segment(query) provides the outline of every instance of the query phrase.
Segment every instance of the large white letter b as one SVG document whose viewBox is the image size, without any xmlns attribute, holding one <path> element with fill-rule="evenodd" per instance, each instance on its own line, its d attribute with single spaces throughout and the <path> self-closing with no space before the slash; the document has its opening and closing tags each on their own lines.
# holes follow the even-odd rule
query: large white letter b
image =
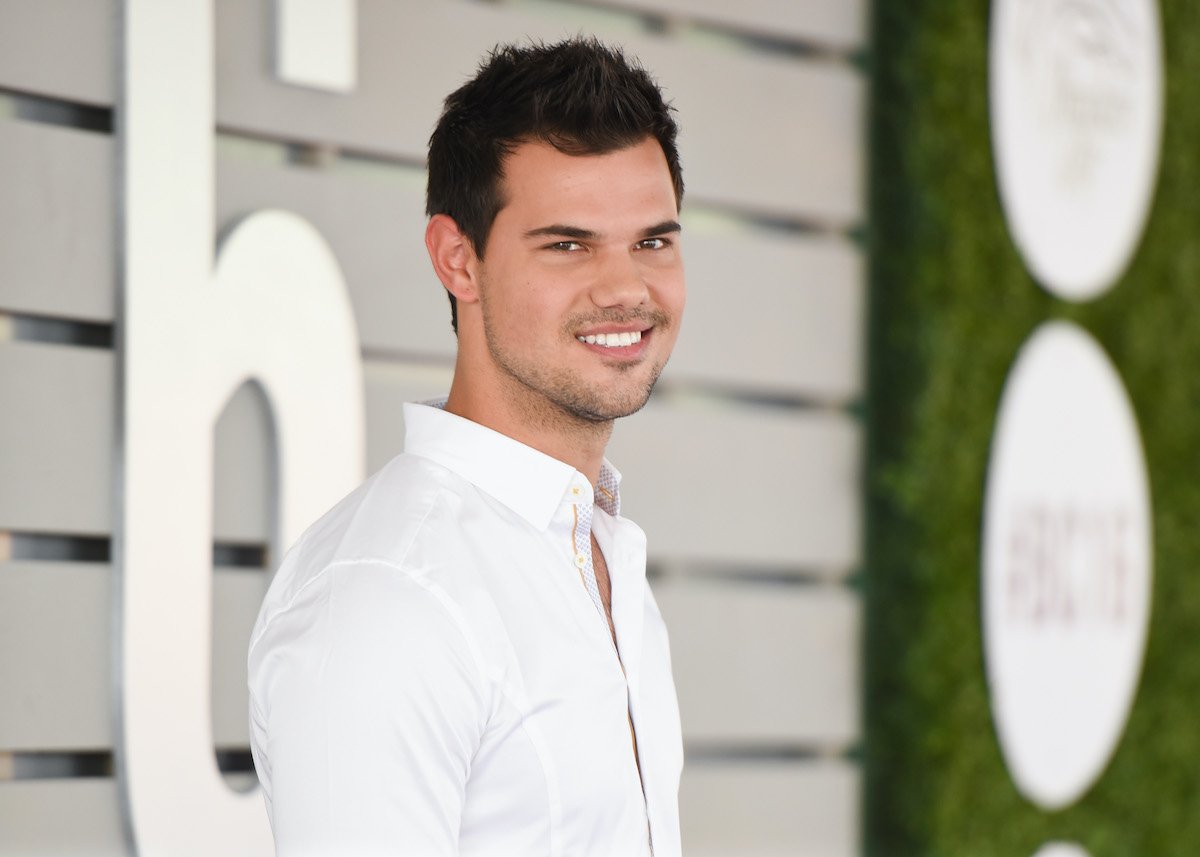
<svg viewBox="0 0 1200 857">
<path fill-rule="evenodd" d="M 123 200 L 123 289 L 118 331 L 122 394 L 116 535 L 118 632 L 116 758 L 125 821 L 135 852 L 145 855 L 268 855 L 273 850 L 261 794 L 238 795 L 226 787 L 214 762 L 210 699 L 212 436 L 215 421 L 232 392 L 247 379 L 260 383 L 271 407 L 278 446 L 279 494 L 275 546 L 289 545 L 304 526 L 361 479 L 364 458 L 362 377 L 356 332 L 341 272 L 325 242 L 307 222 L 281 211 L 259 212 L 243 222 L 214 254 L 213 227 L 213 0 L 127 0 L 124 4 L 124 83 L 118 114 Z"/>
</svg>

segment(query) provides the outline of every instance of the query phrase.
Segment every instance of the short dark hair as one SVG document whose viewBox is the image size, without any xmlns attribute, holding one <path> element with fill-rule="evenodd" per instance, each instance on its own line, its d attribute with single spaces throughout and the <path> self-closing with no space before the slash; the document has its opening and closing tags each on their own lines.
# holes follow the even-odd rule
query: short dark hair
<svg viewBox="0 0 1200 857">
<path fill-rule="evenodd" d="M 603 154 L 623 149 L 652 137 L 661 145 L 673 183 L 677 204 L 682 201 L 684 187 L 676 142 L 678 127 L 658 85 L 638 62 L 628 60 L 620 50 L 591 38 L 577 37 L 553 44 L 499 45 L 486 56 L 474 78 L 446 97 L 441 117 L 429 140 L 426 214 L 448 214 L 482 259 L 494 219 L 505 202 L 501 197 L 504 158 L 523 142 L 542 141 L 569 155 Z M 457 305 L 450 294 L 452 326 L 457 334 Z"/>
</svg>

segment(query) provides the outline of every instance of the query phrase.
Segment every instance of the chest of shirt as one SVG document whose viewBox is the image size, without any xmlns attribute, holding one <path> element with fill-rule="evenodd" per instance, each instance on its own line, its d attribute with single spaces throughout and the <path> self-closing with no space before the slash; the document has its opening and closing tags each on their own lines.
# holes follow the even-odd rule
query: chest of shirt
<svg viewBox="0 0 1200 857">
<path fill-rule="evenodd" d="M 564 854 L 575 853 L 569 845 L 623 840 L 626 854 L 647 840 L 647 807 L 631 733 L 632 724 L 651 752 L 643 752 L 642 766 L 654 768 L 658 759 L 670 759 L 678 738 L 667 660 L 665 638 L 651 634 L 651 651 L 645 651 L 646 591 L 637 531 L 632 538 L 607 530 L 605 540 L 613 582 L 614 620 L 622 646 L 619 658 L 606 624 L 581 584 L 565 521 L 543 532 L 508 529 L 502 538 L 489 539 L 477 529 L 456 544 L 451 555 L 459 570 L 472 569 L 450 595 L 464 608 L 466 622 L 476 636 L 488 677 L 497 691 L 467 788 L 463 836 L 466 844 L 474 827 L 495 831 L 498 818 L 515 834 L 531 836 L 528 853 L 534 853 L 539 829 L 555 830 Z M 644 659 L 660 664 L 653 672 L 668 687 L 652 689 L 652 696 L 671 695 L 671 704 L 646 706 L 635 722 L 630 716 Z M 653 754 L 654 745 L 665 743 L 668 753 Z M 628 676 L 621 659 L 636 667 Z"/>
</svg>

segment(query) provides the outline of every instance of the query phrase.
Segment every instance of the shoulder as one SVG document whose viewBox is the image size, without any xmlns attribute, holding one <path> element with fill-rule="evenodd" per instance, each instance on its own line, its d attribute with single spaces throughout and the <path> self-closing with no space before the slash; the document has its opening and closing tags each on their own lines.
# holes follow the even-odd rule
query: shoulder
<svg viewBox="0 0 1200 857">
<path fill-rule="evenodd" d="M 455 525 L 468 484 L 438 464 L 414 456 L 400 455 L 357 488 L 308 528 L 280 563 L 261 609 L 252 640 L 257 641 L 271 624 L 287 613 L 329 612 L 335 600 L 338 615 L 364 614 L 395 618 L 408 611 L 429 612 L 431 604 L 439 604 L 448 618 L 456 611 L 437 578 L 455 564 L 443 551 L 426 549 L 425 543 L 453 545 L 445 536 Z"/>
<path fill-rule="evenodd" d="M 437 519 L 430 520 L 439 509 L 452 512 L 470 485 L 449 470 L 424 458 L 403 454 L 393 459 L 315 522 L 299 539 L 287 558 L 309 565 L 320 565 L 341 560 L 371 558 L 387 562 L 402 563 L 411 544 L 411 540 Z"/>
<path fill-rule="evenodd" d="M 459 477 L 433 462 L 415 456 L 399 455 L 350 493 L 307 529 L 286 554 L 275 575 L 268 598 L 281 603 L 292 601 L 329 567 L 363 565 L 406 567 L 415 541 L 437 535 L 434 531 L 456 518 L 464 492 L 470 488 Z"/>
<path fill-rule="evenodd" d="M 336 663 L 339 672 L 369 681 L 379 681 L 381 669 L 403 674 L 406 663 L 453 669 L 475 684 L 480 684 L 486 672 L 483 653 L 469 622 L 455 602 L 438 583 L 395 564 L 377 559 L 338 559 L 321 568 L 285 600 L 268 598 L 253 632 L 250 647 L 250 673 L 264 673 L 286 665 L 323 673 Z"/>
</svg>

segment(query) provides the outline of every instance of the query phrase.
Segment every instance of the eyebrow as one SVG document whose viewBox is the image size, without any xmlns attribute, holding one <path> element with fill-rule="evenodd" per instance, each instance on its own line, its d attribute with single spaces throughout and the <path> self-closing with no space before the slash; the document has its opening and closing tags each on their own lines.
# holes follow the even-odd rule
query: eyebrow
<svg viewBox="0 0 1200 857">
<path fill-rule="evenodd" d="M 661 222 L 650 227 L 643 231 L 642 237 L 647 238 L 659 235 L 681 232 L 682 228 L 680 222 L 673 220 L 670 220 Z"/>
<path fill-rule="evenodd" d="M 542 236 L 548 236 L 572 238 L 586 240 L 596 239 L 599 234 L 591 230 L 560 224 L 553 224 L 547 226 L 536 228 L 525 232 L 525 237 L 530 238 Z"/>
<path fill-rule="evenodd" d="M 591 230 L 564 224 L 552 224 L 526 231 L 523 236 L 530 238 L 548 236 L 568 238 L 583 240 L 594 240 L 600 237 L 599 233 Z M 681 232 L 681 224 L 673 219 L 659 223 L 642 230 L 640 237 L 644 238 L 671 233 Z"/>
</svg>

